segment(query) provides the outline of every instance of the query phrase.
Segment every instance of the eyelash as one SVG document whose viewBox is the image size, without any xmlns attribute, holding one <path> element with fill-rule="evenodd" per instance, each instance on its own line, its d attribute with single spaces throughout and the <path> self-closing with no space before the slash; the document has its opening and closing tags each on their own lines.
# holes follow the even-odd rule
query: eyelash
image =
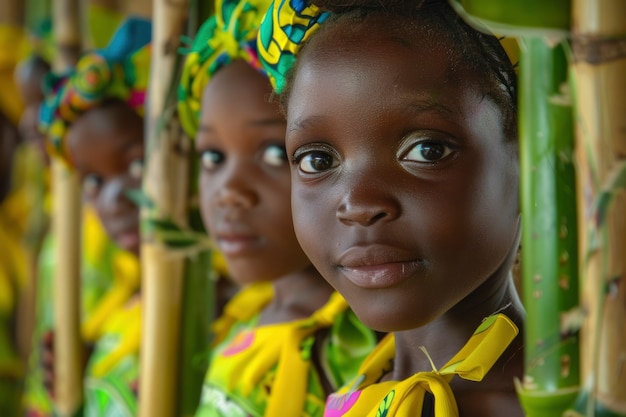
<svg viewBox="0 0 626 417">
<path fill-rule="evenodd" d="M 299 171 L 303 172 L 306 175 L 313 175 L 328 171 L 329 170 L 336 167 L 338 164 L 339 157 L 335 149 L 331 146 L 324 143 L 313 143 L 296 149 L 291 159 L 291 164 L 297 167 Z M 329 168 L 322 171 L 310 172 L 304 171 L 301 167 L 302 161 L 306 158 L 316 154 L 325 157 L 330 157 L 332 160 L 332 166 Z"/>
<path fill-rule="evenodd" d="M 279 167 L 289 162 L 284 145 L 278 144 L 269 144 L 264 146 L 263 145 L 261 158 L 264 163 L 272 167 Z M 204 170 L 211 171 L 217 169 L 217 165 L 223 163 L 226 159 L 226 155 L 221 151 L 214 149 L 199 150 L 200 165 Z M 207 166 L 210 162 L 214 166 Z"/>
</svg>

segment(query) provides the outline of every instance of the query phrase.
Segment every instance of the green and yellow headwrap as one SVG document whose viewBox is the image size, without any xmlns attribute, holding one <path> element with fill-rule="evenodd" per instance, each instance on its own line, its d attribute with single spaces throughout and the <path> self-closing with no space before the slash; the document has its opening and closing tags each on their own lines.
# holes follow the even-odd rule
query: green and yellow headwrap
<svg viewBox="0 0 626 417">
<path fill-rule="evenodd" d="M 286 74 L 294 64 L 298 52 L 303 45 L 319 28 L 322 23 L 330 16 L 330 12 L 323 11 L 318 7 L 305 0 L 278 0 L 273 2 L 261 25 L 258 37 L 258 47 L 260 59 L 265 67 L 273 87 L 277 93 L 281 93 L 285 85 Z"/>
<path fill-rule="evenodd" d="M 284 90 L 287 74 L 294 64 L 298 53 L 304 44 L 320 27 L 332 13 L 321 9 L 307 0 L 274 0 L 262 22 L 259 32 L 258 41 L 259 57 L 267 72 L 275 91 L 280 94 Z M 502 38 L 501 42 L 512 63 L 516 64 L 518 48 L 514 38 Z"/>
<path fill-rule="evenodd" d="M 139 114 L 143 115 L 149 78 L 151 49 L 150 44 L 152 29 L 150 21 L 138 18 L 130 18 L 124 22 L 116 32 L 106 48 L 87 53 L 81 57 L 75 68 L 67 74 L 50 74 L 46 80 L 46 96 L 41 108 L 39 118 L 40 129 L 47 135 L 50 152 L 71 164 L 65 141 L 67 132 L 73 122 L 84 113 L 98 106 L 107 99 L 119 99 L 125 102 Z"/>
<path fill-rule="evenodd" d="M 202 95 L 204 89 L 210 79 L 220 68 L 237 59 L 243 60 L 259 71 L 264 70 L 257 56 L 256 40 L 259 26 L 271 0 L 217 0 L 215 14 L 204 23 L 199 30 L 192 44 L 191 51 L 187 56 L 178 90 L 178 106 L 179 116 L 182 126 L 190 137 L 194 138 L 198 130 Z"/>
</svg>

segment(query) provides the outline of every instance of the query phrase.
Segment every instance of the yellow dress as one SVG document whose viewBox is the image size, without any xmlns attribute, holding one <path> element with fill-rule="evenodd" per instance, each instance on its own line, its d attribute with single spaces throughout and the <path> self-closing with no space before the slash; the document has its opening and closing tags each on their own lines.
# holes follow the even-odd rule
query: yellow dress
<svg viewBox="0 0 626 417">
<path fill-rule="evenodd" d="M 333 386 L 340 386 L 354 376 L 360 363 L 374 347 L 377 339 L 375 333 L 360 322 L 349 308 L 345 300 L 337 293 L 333 293 L 326 304 L 307 318 L 284 323 L 268 325 L 257 325 L 260 313 L 273 296 L 270 284 L 256 284 L 241 291 L 226 307 L 224 315 L 216 324 L 217 344 L 214 349 L 202 391 L 201 402 L 195 417 L 322 416 L 326 396 L 317 367 L 312 364 L 314 355 L 319 351 L 325 376 Z"/>
<path fill-rule="evenodd" d="M 468 380 L 480 381 L 502 354 L 518 333 L 518 329 L 512 321 L 502 314 L 497 314 L 486 318 L 466 344 L 448 363 L 438 370 L 417 373 L 405 380 L 378 382 L 382 375 L 391 369 L 395 352 L 395 344 L 393 334 L 388 334 L 362 365 L 357 377 L 351 383 L 329 397 L 327 401 L 324 417 L 459 417 L 459 411 L 449 383 L 455 375 Z"/>
<path fill-rule="evenodd" d="M 3 416 L 10 417 L 17 416 L 20 405 L 21 385 L 24 372 L 24 365 L 18 355 L 15 330 L 16 320 L 16 308 L 20 294 L 25 284 L 27 275 L 27 250 L 23 242 L 27 209 L 26 199 L 23 190 L 18 189 L 9 194 L 0 205 L 0 407 Z"/>
</svg>

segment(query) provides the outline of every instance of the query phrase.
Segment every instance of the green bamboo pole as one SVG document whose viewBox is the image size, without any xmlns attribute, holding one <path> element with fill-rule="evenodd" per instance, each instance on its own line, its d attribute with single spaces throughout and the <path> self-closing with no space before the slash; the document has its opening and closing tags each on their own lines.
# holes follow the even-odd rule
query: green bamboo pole
<svg viewBox="0 0 626 417">
<path fill-rule="evenodd" d="M 188 8 L 187 1 L 154 0 L 153 13 L 152 62 L 149 89 L 149 102 L 146 115 L 147 147 L 147 166 L 143 187 L 149 199 L 154 203 L 154 207 L 142 209 L 142 218 L 154 217 L 161 218 L 168 217 L 182 224 L 186 224 L 187 206 L 188 174 L 189 170 L 187 157 L 183 151 L 189 147 L 172 117 L 175 97 L 170 94 L 172 85 L 177 82 L 176 69 L 179 60 L 178 49 L 180 37 L 184 32 Z M 143 228 L 144 240 L 142 246 L 142 289 L 143 319 L 140 363 L 141 371 L 139 386 L 139 417 L 168 417 L 176 415 L 177 402 L 175 385 L 178 375 L 179 342 L 184 263 L 182 258 L 174 259 L 166 248 L 153 241 Z"/>
<path fill-rule="evenodd" d="M 576 317 L 578 303 L 577 244 L 575 177 L 573 162 L 574 139 L 571 101 L 567 81 L 568 66 L 564 44 L 549 45 L 544 38 L 535 37 L 521 39 L 519 79 L 519 97 L 521 184 L 521 202 L 523 218 L 522 246 L 523 298 L 527 312 L 525 336 L 525 373 L 523 382 L 518 384 L 518 393 L 527 417 L 560 417 L 576 398 L 579 387 L 579 366 L 578 329 L 569 318 Z"/>
<path fill-rule="evenodd" d="M 509 36 L 527 36 L 531 35 L 542 36 L 550 35 L 561 36 L 569 32 L 570 24 L 570 8 L 571 0 L 448 0 L 467 21 L 486 26 L 496 33 L 505 34 Z"/>
<path fill-rule="evenodd" d="M 53 287 L 54 295 L 54 319 L 55 375 L 54 382 L 55 394 L 54 403 L 56 415 L 63 417 L 76 415 L 82 403 L 83 362 L 82 358 L 84 354 L 80 334 L 80 280 L 81 208 L 80 185 L 77 174 L 73 172 L 60 160 L 52 160 L 53 204 L 51 226 L 56 239 L 56 253 L 57 267 L 55 273 Z M 71 67 L 76 63 L 81 49 L 80 0 L 55 0 L 53 4 L 53 28 L 57 53 L 54 65 L 55 71 L 63 71 Z"/>
<path fill-rule="evenodd" d="M 574 54 L 573 69 L 576 99 L 578 187 L 580 211 L 579 215 L 582 286 L 582 305 L 587 314 L 581 330 L 581 343 L 583 390 L 570 416 L 626 416 L 626 287 L 624 280 L 626 273 L 626 102 L 626 2 L 611 0 L 574 0 L 572 11 L 572 42 Z"/>
<path fill-rule="evenodd" d="M 525 372 L 523 381 L 517 381 L 518 393 L 526 415 L 530 417 L 560 417 L 574 401 L 579 390 L 579 345 L 578 334 L 581 312 L 578 299 L 578 263 L 575 171 L 573 161 L 573 134 L 572 105 L 567 86 L 567 44 L 563 42 L 570 28 L 570 0 L 452 0 L 455 7 L 466 20 L 480 28 L 485 27 L 500 35 L 517 37 L 521 42 L 519 77 L 519 115 L 521 186 L 521 205 L 523 220 L 522 251 L 523 299 L 527 314 L 525 330 Z"/>
<path fill-rule="evenodd" d="M 179 413 L 181 417 L 194 416 L 200 400 L 202 385 L 208 366 L 208 361 L 210 341 L 210 325 L 214 318 L 216 301 L 215 286 L 215 279 L 212 275 L 211 254 L 209 250 L 203 250 L 191 258 L 186 260 L 183 294 L 183 309 L 181 317 L 181 329 L 180 370 L 178 388 L 178 395 L 180 399 Z M 189 192 L 191 204 L 189 211 L 189 224 L 194 230 L 205 231 L 199 213 L 198 180 L 198 163 L 190 165 L 190 187 Z M 199 27 L 211 14 L 213 2 L 191 0 L 187 31 L 187 36 L 193 37 Z M 194 147 L 190 146 L 190 161 L 198 161 Z"/>
</svg>

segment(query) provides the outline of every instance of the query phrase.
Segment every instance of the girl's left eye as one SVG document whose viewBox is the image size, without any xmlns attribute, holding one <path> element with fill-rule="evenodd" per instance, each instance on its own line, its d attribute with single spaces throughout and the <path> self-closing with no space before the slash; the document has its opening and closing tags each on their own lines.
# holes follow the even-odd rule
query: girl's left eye
<svg viewBox="0 0 626 417">
<path fill-rule="evenodd" d="M 142 179 L 143 174 L 143 170 L 144 164 L 143 159 L 135 159 L 130 163 L 129 168 L 129 173 L 132 178 L 138 180 Z"/>
<path fill-rule="evenodd" d="M 103 183 L 103 178 L 95 174 L 89 174 L 84 177 L 83 182 L 83 190 L 84 194 L 90 198 L 95 197 L 98 193 Z"/>
<path fill-rule="evenodd" d="M 435 163 L 447 157 L 452 151 L 450 147 L 441 142 L 437 141 L 424 140 L 415 144 L 405 155 L 402 159 L 405 160 L 426 163 Z"/>
<path fill-rule="evenodd" d="M 212 171 L 217 168 L 220 163 L 224 161 L 224 156 L 221 152 L 214 150 L 205 150 L 200 152 L 200 161 L 202 168 L 208 171 Z"/>
<path fill-rule="evenodd" d="M 312 151 L 307 153 L 303 153 L 299 156 L 296 157 L 296 163 L 300 171 L 306 174 L 313 174 L 325 172 L 338 166 L 339 164 L 338 160 L 328 153 L 319 151 Z"/>
<path fill-rule="evenodd" d="M 282 166 L 288 164 L 288 159 L 286 151 L 284 146 L 276 145 L 268 145 L 263 151 L 262 157 L 264 162 L 269 165 L 277 167 Z"/>
</svg>

